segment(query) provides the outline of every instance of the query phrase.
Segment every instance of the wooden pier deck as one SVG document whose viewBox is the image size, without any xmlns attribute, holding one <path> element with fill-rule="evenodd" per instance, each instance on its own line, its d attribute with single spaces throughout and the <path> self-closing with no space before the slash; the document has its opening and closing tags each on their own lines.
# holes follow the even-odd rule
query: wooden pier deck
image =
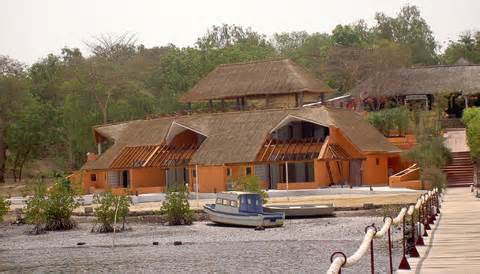
<svg viewBox="0 0 480 274">
<path fill-rule="evenodd" d="M 480 273 L 480 198 L 475 198 L 474 194 L 470 192 L 470 188 L 450 188 L 444 196 L 444 201 L 442 205 L 440 217 L 433 227 L 429 237 L 425 239 L 426 246 L 417 248 L 420 254 L 420 258 L 411 258 L 408 260 L 412 268 L 412 271 L 399 271 L 396 273 L 446 273 L 450 274 L 457 273 Z"/>
</svg>

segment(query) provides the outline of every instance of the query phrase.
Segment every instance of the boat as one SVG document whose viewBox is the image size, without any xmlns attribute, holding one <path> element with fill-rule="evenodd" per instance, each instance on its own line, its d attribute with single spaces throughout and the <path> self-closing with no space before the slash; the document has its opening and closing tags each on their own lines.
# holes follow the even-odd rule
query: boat
<svg viewBox="0 0 480 274">
<path fill-rule="evenodd" d="M 212 222 L 222 224 L 252 227 L 277 227 L 283 225 L 285 218 L 285 214 L 282 212 L 268 213 L 263 211 L 263 199 L 258 193 L 242 192 L 235 192 L 223 192 L 217 194 L 215 204 L 208 204 L 204 205 L 204 210 L 207 214 Z"/>
<path fill-rule="evenodd" d="M 264 212 L 274 213 L 283 212 L 286 217 L 307 217 L 330 216 L 334 215 L 335 207 L 331 204 L 303 204 L 299 205 L 272 205 L 264 206 Z"/>
</svg>

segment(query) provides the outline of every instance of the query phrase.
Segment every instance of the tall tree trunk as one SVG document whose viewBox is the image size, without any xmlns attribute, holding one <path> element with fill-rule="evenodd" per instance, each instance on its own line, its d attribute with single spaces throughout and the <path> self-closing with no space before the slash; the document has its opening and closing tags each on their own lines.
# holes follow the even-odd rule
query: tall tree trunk
<svg viewBox="0 0 480 274">
<path fill-rule="evenodd" d="M 2 119 L 0 117 L 0 183 L 4 183 L 5 182 L 5 178 L 6 158 L 6 152 L 7 148 L 6 139 L 6 127 L 3 123 Z"/>
</svg>

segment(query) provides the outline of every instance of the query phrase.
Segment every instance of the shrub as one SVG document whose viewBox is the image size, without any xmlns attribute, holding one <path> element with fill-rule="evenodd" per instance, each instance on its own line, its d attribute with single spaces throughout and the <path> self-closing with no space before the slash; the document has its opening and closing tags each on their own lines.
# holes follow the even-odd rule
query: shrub
<svg viewBox="0 0 480 274">
<path fill-rule="evenodd" d="M 433 188 L 437 188 L 441 193 L 447 184 L 447 179 L 445 174 L 440 168 L 434 167 L 430 167 L 425 169 L 424 169 L 421 175 L 421 179 L 423 183 L 423 181 L 429 182 L 431 183 Z"/>
<path fill-rule="evenodd" d="M 129 207 L 131 204 L 131 199 L 127 194 L 119 195 L 113 195 L 111 191 L 108 191 L 103 193 L 95 195 L 93 201 L 94 203 L 99 205 L 95 209 L 94 214 L 96 218 L 95 226 L 92 228 L 92 232 L 96 232 L 105 233 L 113 232 L 119 230 L 125 230 L 125 219 L 129 211 Z M 119 219 L 123 220 L 122 221 L 122 227 L 118 230 L 115 226 Z"/>
<path fill-rule="evenodd" d="M 480 159 L 480 137 L 479 139 L 480 133 L 480 109 L 478 106 L 473 108 L 468 108 L 464 110 L 462 119 L 466 127 L 466 132 L 467 142 L 471 152 L 472 157 L 476 159 Z"/>
<path fill-rule="evenodd" d="M 76 200 L 77 196 L 75 191 L 71 186 L 69 181 L 64 178 L 59 178 L 47 192 L 47 200 L 45 204 L 46 206 L 45 213 L 46 211 L 46 230 L 66 230 L 71 229 L 75 227 L 75 222 L 71 218 L 73 211 L 79 204 Z"/>
<path fill-rule="evenodd" d="M 259 177 L 255 176 L 244 176 L 237 179 L 239 180 L 234 181 L 234 187 L 237 191 L 241 191 L 257 193 L 261 195 L 263 202 L 263 203 L 267 203 L 268 199 L 268 193 L 264 190 L 261 188 L 260 181 Z"/>
<path fill-rule="evenodd" d="M 47 218 L 46 210 L 47 196 L 47 187 L 43 181 L 37 181 L 33 186 L 33 194 L 27 201 L 25 211 L 25 218 L 27 223 L 34 225 L 34 229 L 30 232 L 34 234 L 39 234 L 44 232 L 45 230 L 44 226 L 46 222 Z"/>
<path fill-rule="evenodd" d="M 160 212 L 166 216 L 167 223 L 170 225 L 188 225 L 192 224 L 193 220 L 193 213 L 191 209 L 188 200 L 188 189 L 182 184 L 169 188 L 166 195 L 166 200 L 162 204 Z"/>
<path fill-rule="evenodd" d="M 7 213 L 9 209 L 10 203 L 5 198 L 0 196 L 0 222 L 3 222 L 3 218 Z"/>
<path fill-rule="evenodd" d="M 394 130 L 398 131 L 398 135 L 403 135 L 408 132 L 410 122 L 409 111 L 404 107 L 398 107 L 394 108 L 388 108 L 375 112 L 370 112 L 368 115 L 368 121 L 376 128 L 386 136 L 390 135 L 391 131 Z"/>
<path fill-rule="evenodd" d="M 59 178 L 52 186 L 49 190 L 46 185 L 42 180 L 36 183 L 33 188 L 33 194 L 27 201 L 27 205 L 25 211 L 27 223 L 32 224 L 35 226 L 32 232 L 34 234 L 38 234 L 43 232 L 46 230 L 67 230 L 75 227 L 75 222 L 71 218 L 73 211 L 78 205 L 75 192 L 70 186 L 68 181 L 64 178 Z"/>
</svg>

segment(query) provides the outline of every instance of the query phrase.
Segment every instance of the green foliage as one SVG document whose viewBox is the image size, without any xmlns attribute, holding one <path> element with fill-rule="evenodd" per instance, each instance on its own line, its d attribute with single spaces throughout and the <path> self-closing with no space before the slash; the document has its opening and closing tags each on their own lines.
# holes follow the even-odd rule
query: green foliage
<svg viewBox="0 0 480 274">
<path fill-rule="evenodd" d="M 401 136 L 407 133 L 409 126 L 410 121 L 409 112 L 405 107 L 397 107 L 395 108 L 386 108 L 376 112 L 372 112 L 368 113 L 368 121 L 376 128 L 386 136 L 391 136 L 392 131 L 396 131 Z"/>
<path fill-rule="evenodd" d="M 45 230 L 66 230 L 74 228 L 75 224 L 71 218 L 73 211 L 78 205 L 75 192 L 71 187 L 69 182 L 64 178 L 58 178 L 48 190 L 47 187 L 43 180 L 39 180 L 33 187 L 33 194 L 27 201 L 26 210 L 25 208 L 26 219 L 28 223 L 35 225 L 33 232 L 35 235 Z"/>
<path fill-rule="evenodd" d="M 470 62 L 476 64 L 480 64 L 480 30 L 474 33 L 470 32 L 466 32 L 463 34 L 461 34 L 457 41 L 450 41 L 442 57 L 442 62 L 448 64 L 453 64 L 457 62 L 461 58 L 463 58 Z"/>
<path fill-rule="evenodd" d="M 4 197 L 0 196 L 0 223 L 3 222 L 3 218 L 8 212 L 10 206 L 10 202 L 5 199 Z"/>
<path fill-rule="evenodd" d="M 264 203 L 268 203 L 268 193 L 264 190 L 261 188 L 260 179 L 258 176 L 242 176 L 237 180 L 233 182 L 233 187 L 234 185 L 235 190 L 240 191 L 251 192 L 260 194 Z"/>
<path fill-rule="evenodd" d="M 433 188 L 437 188 L 441 193 L 447 184 L 447 178 L 444 172 L 440 168 L 436 167 L 430 167 L 428 168 L 427 168 L 422 171 L 421 178 L 422 182 L 424 181 L 429 182 L 431 183 Z"/>
<path fill-rule="evenodd" d="M 43 180 L 38 180 L 33 186 L 33 194 L 27 201 L 25 211 L 25 216 L 27 223 L 35 225 L 32 233 L 37 234 L 44 232 L 45 228 L 44 227 L 47 221 L 47 215 L 46 211 L 47 205 L 47 187 Z"/>
<path fill-rule="evenodd" d="M 111 191 L 109 191 L 99 194 L 95 194 L 93 201 L 93 203 L 98 205 L 95 209 L 94 214 L 96 218 L 96 226 L 91 230 L 93 231 L 103 233 L 113 232 L 115 223 L 119 220 L 123 221 L 121 230 L 124 230 L 125 219 L 128 214 L 130 206 L 132 202 L 130 197 L 126 194 L 122 195 L 113 195 Z"/>
<path fill-rule="evenodd" d="M 79 206 L 78 202 L 76 200 L 77 196 L 75 191 L 71 186 L 69 181 L 64 178 L 59 178 L 50 188 L 47 193 L 47 198 L 45 211 L 46 215 L 46 230 L 66 230 L 74 228 L 75 224 L 71 217 L 74 209 Z"/>
<path fill-rule="evenodd" d="M 438 46 L 436 42 L 430 27 L 427 23 L 424 18 L 421 17 L 420 10 L 415 6 L 406 5 L 401 10 L 396 17 L 389 17 L 382 13 L 377 13 L 375 17 L 377 24 L 375 27 L 375 31 L 380 39 L 385 39 L 402 45 L 409 48 L 412 55 L 412 61 L 416 64 L 434 64 L 437 60 L 436 50 Z"/>
<path fill-rule="evenodd" d="M 188 225 L 192 224 L 193 220 L 193 213 L 190 207 L 188 200 L 188 195 L 189 193 L 187 187 L 182 184 L 179 184 L 174 187 L 169 188 L 166 194 L 166 200 L 162 204 L 160 212 L 166 216 L 167 223 L 170 225 Z"/>
<path fill-rule="evenodd" d="M 472 157 L 476 159 L 480 159 L 480 107 L 471 107 L 473 108 L 468 108 L 464 110 L 462 119 L 466 127 L 466 133 L 467 141 Z"/>
</svg>

